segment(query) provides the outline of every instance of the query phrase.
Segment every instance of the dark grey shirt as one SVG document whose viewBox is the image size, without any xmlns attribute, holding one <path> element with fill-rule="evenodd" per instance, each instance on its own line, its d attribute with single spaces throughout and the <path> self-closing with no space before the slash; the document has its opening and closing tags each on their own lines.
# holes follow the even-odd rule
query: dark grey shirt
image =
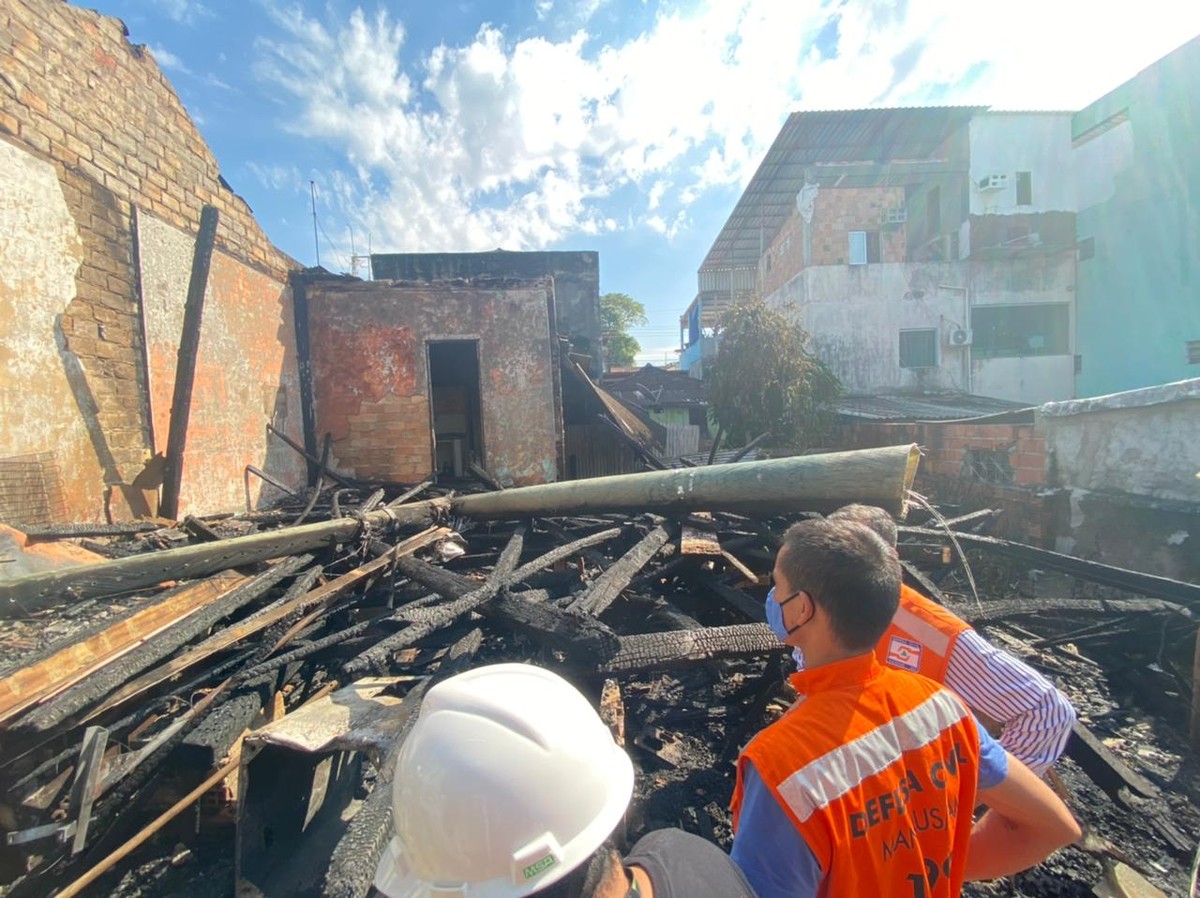
<svg viewBox="0 0 1200 898">
<path fill-rule="evenodd" d="M 651 832 L 638 841 L 623 861 L 626 866 L 637 865 L 645 870 L 653 886 L 655 898 L 755 898 L 755 894 L 740 870 L 727 854 L 715 845 L 697 836 L 672 828 Z"/>
</svg>

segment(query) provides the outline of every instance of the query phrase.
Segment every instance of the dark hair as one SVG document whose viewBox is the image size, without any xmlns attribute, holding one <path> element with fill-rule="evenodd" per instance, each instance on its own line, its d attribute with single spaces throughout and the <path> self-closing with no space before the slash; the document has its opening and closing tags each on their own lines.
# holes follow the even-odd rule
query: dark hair
<svg viewBox="0 0 1200 898">
<path fill-rule="evenodd" d="M 887 629 L 898 605 L 901 577 L 899 562 L 895 554 L 873 530 L 853 522 L 824 519 L 804 521 L 791 526 L 785 533 L 778 562 L 790 588 L 807 592 L 829 618 L 834 636 L 846 650 L 865 651 L 875 645 Z"/>
<path fill-rule="evenodd" d="M 544 889 L 533 893 L 533 898 L 591 898 L 598 893 L 615 870 L 624 870 L 621 858 L 612 841 L 608 840 L 600 845 L 593 854 L 564 877 Z"/>
<path fill-rule="evenodd" d="M 853 522 L 868 527 L 881 537 L 889 546 L 896 547 L 898 540 L 897 526 L 891 515 L 885 509 L 875 506 L 855 503 L 843 506 L 829 515 L 828 520 Z"/>
</svg>

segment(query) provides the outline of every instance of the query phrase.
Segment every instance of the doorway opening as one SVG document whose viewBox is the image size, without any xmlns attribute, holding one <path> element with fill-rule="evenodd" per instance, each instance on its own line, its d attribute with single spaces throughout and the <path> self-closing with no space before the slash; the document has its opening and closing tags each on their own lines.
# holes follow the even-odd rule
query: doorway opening
<svg viewBox="0 0 1200 898">
<path fill-rule="evenodd" d="M 470 461 L 483 464 L 484 456 L 481 404 L 481 382 L 477 340 L 428 341 L 427 346 L 435 468 L 438 477 L 463 477 Z"/>
</svg>

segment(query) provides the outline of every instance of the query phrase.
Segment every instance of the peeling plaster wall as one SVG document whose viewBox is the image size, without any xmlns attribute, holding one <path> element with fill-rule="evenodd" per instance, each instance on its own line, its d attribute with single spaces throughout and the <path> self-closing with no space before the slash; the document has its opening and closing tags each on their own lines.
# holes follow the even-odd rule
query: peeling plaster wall
<svg viewBox="0 0 1200 898">
<path fill-rule="evenodd" d="M 523 485 L 552 482 L 560 477 L 562 417 L 556 391 L 552 287 L 548 283 L 495 286 L 471 285 L 395 285 L 387 282 L 311 281 L 306 285 L 313 388 L 317 434 L 332 433 L 334 458 L 339 468 L 360 478 L 414 483 L 430 475 L 433 465 L 426 341 L 438 339 L 478 339 L 485 466 L 504 483 Z"/>
<path fill-rule="evenodd" d="M 1200 503 L 1200 437 L 1200 378 L 1171 385 L 1111 395 L 1094 400 L 1048 404 L 1037 411 L 1038 428 L 1045 434 L 1054 458 L 1057 486 L 1101 492 L 1120 493 L 1151 499 Z"/>
<path fill-rule="evenodd" d="M 6 282 L 21 285 L 18 291 L 0 290 L 0 321 L 17 321 L 0 339 L 20 346 L 20 356 L 47 368 L 45 376 L 24 378 L 12 365 L 0 370 L 0 393 L 25 401 L 18 413 L 16 399 L 6 402 L 2 453 L 56 452 L 64 483 L 61 518 L 80 521 L 154 513 L 160 469 L 151 460 L 151 417 L 133 226 L 135 211 L 144 211 L 186 232 L 195 232 L 203 204 L 212 204 L 222 212 L 216 246 L 242 266 L 239 275 L 267 309 L 280 301 L 279 286 L 295 263 L 270 244 L 244 201 L 221 178 L 216 161 L 147 48 L 130 44 L 119 20 L 57 0 L 21 0 L 0 12 L 0 142 L 5 159 L 6 223 L 0 257 Z M 261 420 L 250 443 L 243 443 L 245 430 L 232 428 L 214 438 L 232 452 L 254 449 L 261 464 L 263 399 L 255 395 L 253 415 Z M 225 402 L 246 402 L 244 395 L 232 388 L 222 394 Z M 76 237 L 63 242 L 64 208 Z M 260 275 L 275 284 L 274 290 L 251 285 Z M 54 274 L 71 271 L 71 289 Z M 31 264 L 26 247 L 38 247 Z M 48 171 L 58 190 L 49 191 Z"/>
<path fill-rule="evenodd" d="M 65 493 L 74 508 L 90 520 L 101 518 L 103 473 L 91 443 L 79 401 L 87 401 L 72 388 L 82 370 L 78 357 L 64 349 L 60 330 L 63 315 L 76 296 L 76 274 L 83 260 L 83 245 L 54 167 L 0 140 L 0 217 L 0 372 L 0 457 L 54 451 Z"/>
<path fill-rule="evenodd" d="M 229 510 L 242 507 L 246 500 L 242 475 L 247 464 L 254 464 L 286 484 L 302 483 L 306 474 L 303 458 L 276 438 L 266 438 L 266 421 L 299 442 L 303 440 L 291 289 L 285 285 L 217 251 L 213 256 L 205 302 L 184 462 L 180 514 Z M 158 451 L 165 451 L 179 344 L 195 238 L 142 212 L 137 217 L 143 316 L 145 321 L 153 434 Z M 252 476 L 249 500 L 254 506 L 280 498 L 279 491 Z"/>
<path fill-rule="evenodd" d="M 967 391 L 967 350 L 948 344 L 947 334 L 969 320 L 967 301 L 972 306 L 1070 302 L 1071 260 L 1060 255 L 996 262 L 870 264 L 865 266 L 828 265 L 808 267 L 766 298 L 768 304 L 785 309 L 791 304 L 799 313 L 799 322 L 812 336 L 815 351 L 829 364 L 851 393 Z M 1033 404 L 1073 395 L 1073 357 L 1069 355 L 973 359 L 971 363 L 970 391 L 976 394 Z M 931 368 L 900 368 L 899 332 L 909 330 L 933 329 L 938 331 L 938 366 Z"/>
<path fill-rule="evenodd" d="M 1193 581 L 1200 580 L 1200 389 L 1200 378 L 1187 381 L 1095 398 L 1043 405 L 1037 412 L 1037 430 L 1044 434 L 1051 459 L 1052 483 L 1063 488 L 1056 530 L 1057 550 L 1138 570 Z"/>
</svg>

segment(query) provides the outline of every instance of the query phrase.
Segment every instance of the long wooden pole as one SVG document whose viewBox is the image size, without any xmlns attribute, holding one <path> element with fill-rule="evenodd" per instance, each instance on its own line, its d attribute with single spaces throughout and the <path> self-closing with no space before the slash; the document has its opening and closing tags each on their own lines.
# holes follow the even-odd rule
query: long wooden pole
<svg viewBox="0 0 1200 898">
<path fill-rule="evenodd" d="M 878 505 L 898 515 L 903 512 L 919 459 L 918 447 L 911 445 L 603 477 L 457 497 L 451 501 L 454 514 L 474 518 L 496 518 L 614 512 L 651 512 L 669 515 L 700 511 L 721 511 L 754 514 L 788 513 L 802 510 L 830 511 L 851 501 Z"/>
<path fill-rule="evenodd" d="M 164 473 L 159 514 L 169 519 L 177 518 L 181 485 L 183 461 L 200 340 L 204 300 L 219 219 L 219 210 L 213 206 L 205 205 L 202 209 L 185 306 L 182 333 L 178 352 L 165 457 Z"/>
</svg>

